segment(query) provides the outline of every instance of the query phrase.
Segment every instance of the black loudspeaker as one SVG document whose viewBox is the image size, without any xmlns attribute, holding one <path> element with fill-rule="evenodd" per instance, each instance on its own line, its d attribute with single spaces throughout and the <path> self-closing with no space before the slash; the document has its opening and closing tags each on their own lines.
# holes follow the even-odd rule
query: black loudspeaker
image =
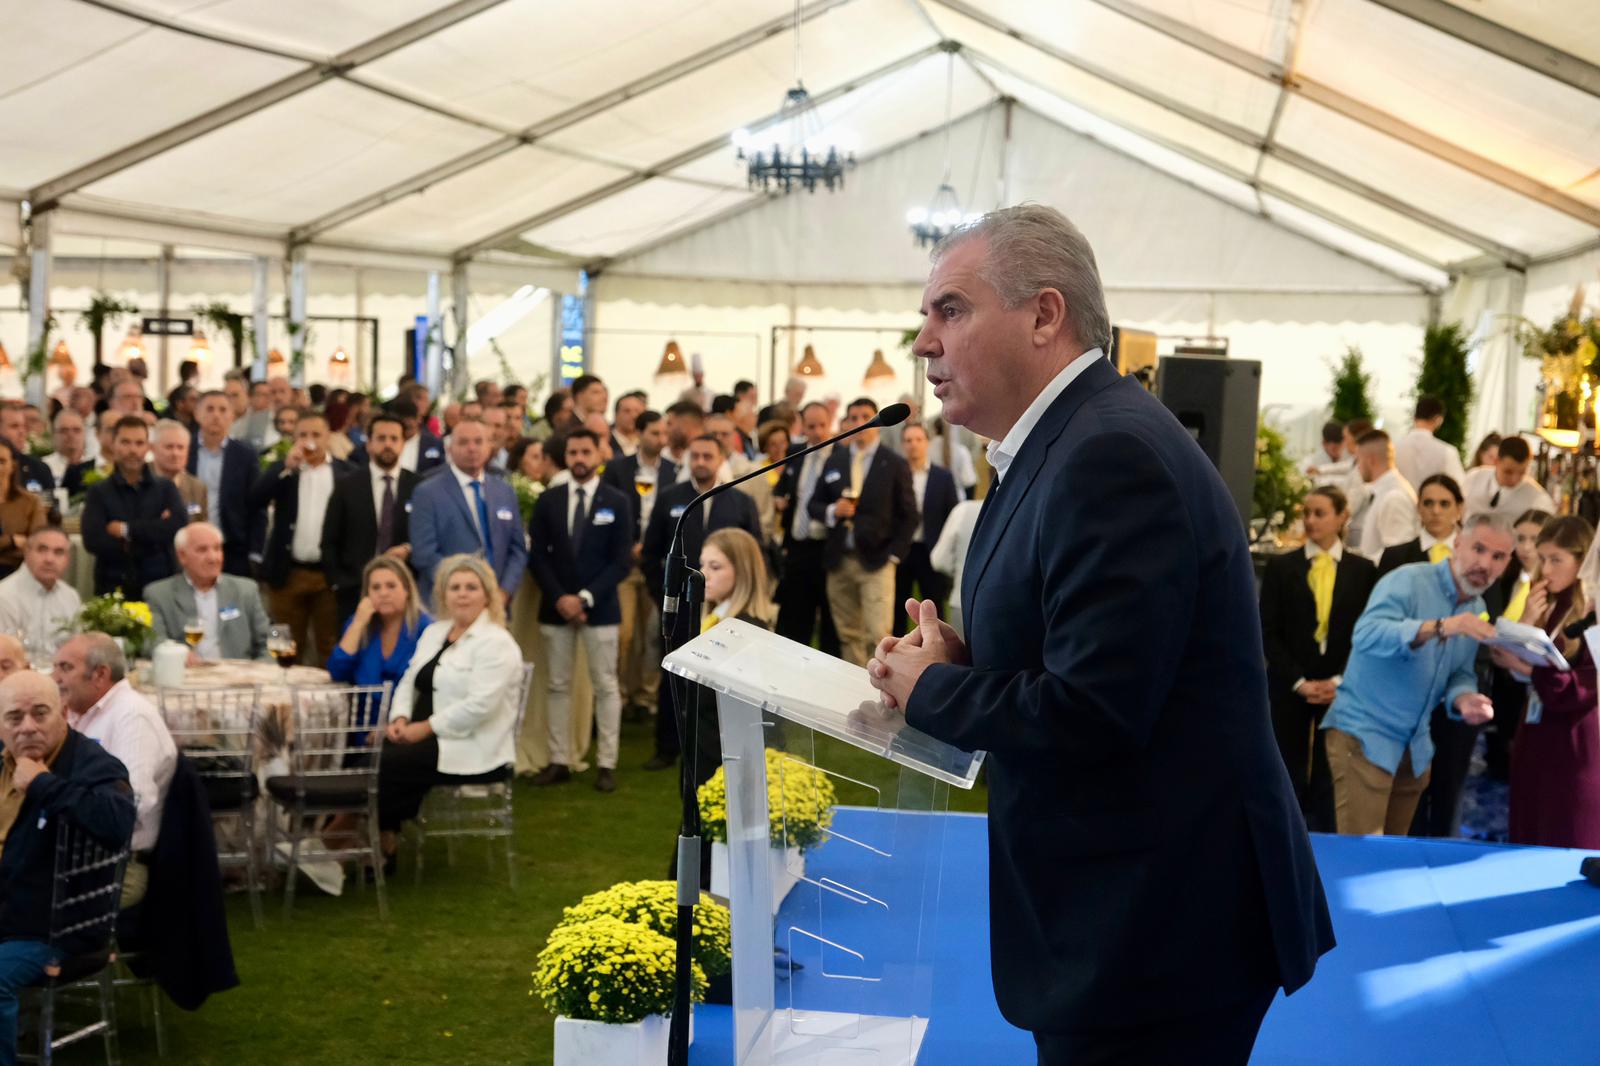
<svg viewBox="0 0 1600 1066">
<path fill-rule="evenodd" d="M 1161 359 L 1156 370 L 1156 396 L 1183 424 L 1218 470 L 1234 500 L 1244 523 L 1248 524 L 1252 508 L 1261 363 L 1214 356 L 1173 355 Z"/>
</svg>

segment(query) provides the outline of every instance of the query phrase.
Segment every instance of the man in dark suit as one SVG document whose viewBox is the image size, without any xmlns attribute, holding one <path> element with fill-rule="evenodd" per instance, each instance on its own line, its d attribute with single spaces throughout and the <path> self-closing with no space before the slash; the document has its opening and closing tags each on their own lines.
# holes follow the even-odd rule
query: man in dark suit
<svg viewBox="0 0 1600 1066">
<path fill-rule="evenodd" d="M 616 456 L 605 467 L 601 481 L 619 490 L 628 501 L 632 512 L 633 543 L 629 575 L 619 589 L 623 614 L 619 634 L 619 683 L 625 715 L 653 714 L 658 704 L 660 669 L 659 617 L 655 610 L 655 600 L 640 565 L 642 538 L 655 502 L 663 488 L 676 483 L 677 467 L 662 454 L 667 441 L 664 420 L 658 412 L 647 410 L 631 417 L 637 449 L 633 455 Z"/>
<path fill-rule="evenodd" d="M 828 458 L 827 451 L 816 452 L 786 465 L 774 490 L 774 504 L 780 511 L 784 537 L 783 576 L 777 592 L 779 610 L 775 632 L 803 644 L 810 644 L 816 632 L 820 651 L 838 658 L 841 650 L 826 593 L 825 543 L 828 536 L 825 523 L 811 519 L 808 504 L 815 494 Z M 801 415 L 805 446 L 815 446 L 828 438 L 833 424 L 825 404 L 814 401 L 804 406 Z"/>
<path fill-rule="evenodd" d="M 273 618 L 291 626 L 301 662 L 316 665 L 324 663 L 340 636 L 334 595 L 322 568 L 323 529 L 336 481 L 352 470 L 349 464 L 332 458 L 325 449 L 329 432 L 326 419 L 319 413 L 303 411 L 295 426 L 294 443 L 283 459 L 271 464 L 257 479 L 251 491 L 251 505 L 259 511 L 272 504 L 273 516 L 263 558 L 261 579 L 268 587 L 268 606 Z"/>
<path fill-rule="evenodd" d="M 259 471 L 256 453 L 245 441 L 230 438 L 228 434 L 233 420 L 233 408 L 225 392 L 214 390 L 202 394 L 196 409 L 200 428 L 191 443 L 187 467 L 207 488 L 207 518 L 222 531 L 224 543 L 224 572 L 248 578 L 252 512 L 249 495 Z"/>
<path fill-rule="evenodd" d="M 932 566 L 930 554 L 950 513 L 962 497 L 948 468 L 931 463 L 929 457 L 929 437 L 925 426 L 918 422 L 911 422 L 899 427 L 901 452 L 912 472 L 914 494 L 920 519 L 906 557 L 896 569 L 895 603 L 903 603 L 911 597 L 914 583 L 921 599 L 931 599 L 939 609 L 941 619 L 950 588 L 949 579 Z"/>
<path fill-rule="evenodd" d="M 95 594 L 104 595 L 120 589 L 128 600 L 140 600 L 146 583 L 171 576 L 178 571 L 173 539 L 187 521 L 187 512 L 177 489 L 170 481 L 157 477 L 144 459 L 149 449 L 149 429 L 141 417 L 131 414 L 116 421 L 112 439 L 115 468 L 110 476 L 93 484 L 86 494 L 81 526 L 85 547 L 95 558 Z"/>
<path fill-rule="evenodd" d="M 20 467 L 20 482 L 28 492 L 51 494 L 55 488 L 55 479 L 49 467 L 43 460 L 32 455 L 29 449 L 27 422 L 28 418 L 27 405 L 19 401 L 9 401 L 0 408 L 0 435 L 15 448 Z"/>
<path fill-rule="evenodd" d="M 879 444 L 879 430 L 873 429 L 860 433 L 832 451 L 808 508 L 811 519 L 829 527 L 824 556 L 827 573 L 827 599 L 840 640 L 842 657 L 856 666 L 865 666 L 879 637 L 894 627 L 896 570 L 909 553 L 918 520 L 911 470 L 904 459 Z M 840 427 L 845 431 L 873 419 L 878 406 L 865 396 L 850 403 Z"/>
<path fill-rule="evenodd" d="M 526 571 L 526 538 L 515 491 L 507 481 L 488 472 L 489 430 L 480 418 L 462 418 L 452 434 L 449 465 L 421 479 L 413 492 L 409 519 L 410 559 L 424 597 L 431 598 L 435 568 L 445 558 L 456 553 L 479 554 L 489 562 L 505 601 L 509 603 Z"/>
<path fill-rule="evenodd" d="M 424 426 L 416 403 L 404 392 L 385 406 L 385 411 L 399 419 L 404 429 L 405 437 L 399 459 L 399 466 L 422 477 L 446 463 L 445 447 L 443 441 Z M 350 453 L 349 462 L 358 465 L 365 464 L 368 459 L 366 446 L 359 446 Z"/>
<path fill-rule="evenodd" d="M 536 785 L 551 785 L 571 780 L 570 767 L 588 739 L 572 737 L 570 691 L 578 640 L 582 640 L 595 696 L 595 720 L 598 738 L 596 790 L 613 792 L 620 735 L 621 705 L 618 683 L 618 641 L 621 611 L 617 588 L 630 570 L 633 544 L 631 505 L 619 489 L 602 483 L 597 474 L 602 438 L 592 430 L 580 428 L 566 435 L 564 457 L 570 480 L 541 494 L 529 524 L 529 566 L 542 591 L 538 622 L 548 655 L 547 710 L 550 763 L 533 779 Z"/>
<path fill-rule="evenodd" d="M 696 496 L 716 486 L 719 472 L 727 457 L 722 443 L 714 436 L 702 435 L 687 444 L 690 479 L 659 490 L 641 546 L 641 565 L 648 588 L 660 608 L 666 562 L 675 526 L 682 515 L 682 540 L 687 564 L 697 569 L 706 535 L 721 528 L 742 528 L 759 542 L 762 537 L 758 512 L 750 496 L 736 490 L 725 491 L 691 510 L 689 506 Z M 654 770 L 670 767 L 681 750 L 669 677 L 661 677 L 656 728 L 656 751 L 644 768 Z"/>
<path fill-rule="evenodd" d="M 399 466 L 399 454 L 404 442 L 401 420 L 382 412 L 368 426 L 367 462 L 336 481 L 322 529 L 322 569 L 334 592 L 341 625 L 353 615 L 363 594 L 362 573 L 368 561 L 383 553 L 402 559 L 409 558 L 408 506 L 419 476 Z"/>
<path fill-rule="evenodd" d="M 924 298 L 925 321 L 914 345 L 950 421 L 996 441 L 990 453 L 997 478 L 977 522 L 963 575 L 962 606 L 970 643 L 963 643 L 922 601 L 914 635 L 882 641 L 868 671 L 886 706 L 904 708 L 904 723 L 967 750 L 989 751 L 992 968 L 997 1000 L 1006 1019 L 1034 1034 L 1041 1063 L 1246 1064 L 1271 999 L 1306 984 L 1334 936 L 1309 841 L 1273 739 L 1251 561 L 1237 512 L 1223 482 L 1188 432 L 1138 382 L 1119 377 L 1102 352 L 1111 332 L 1093 254 L 1079 230 L 1052 208 L 1027 204 L 990 213 L 939 248 Z"/>
</svg>

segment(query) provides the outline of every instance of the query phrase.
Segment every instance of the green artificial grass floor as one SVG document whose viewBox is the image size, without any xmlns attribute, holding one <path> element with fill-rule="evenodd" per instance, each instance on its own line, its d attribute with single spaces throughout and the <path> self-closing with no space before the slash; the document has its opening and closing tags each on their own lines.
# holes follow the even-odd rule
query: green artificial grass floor
<svg viewBox="0 0 1600 1066">
<path fill-rule="evenodd" d="M 125 991 L 118 1001 L 123 1061 L 134 1066 L 163 1062 L 215 1066 L 330 1064 L 550 1064 L 554 1020 L 529 992 L 535 958 L 564 906 L 618 881 L 666 877 L 677 825 L 676 770 L 648 773 L 639 768 L 652 752 L 653 723 L 624 723 L 617 793 L 606 796 L 593 790 L 593 769 L 565 785 L 541 789 L 519 783 L 516 791 L 518 889 L 509 889 L 500 841 L 490 866 L 487 841 L 461 841 L 453 868 L 441 842 L 428 846 L 422 883 L 415 883 L 410 848 L 402 848 L 399 871 L 389 885 L 390 922 L 379 922 L 373 892 L 348 885 L 342 897 L 326 897 L 302 878 L 292 919 L 284 921 L 281 892 L 265 897 L 266 927 L 255 931 L 243 893 L 228 896 L 230 932 L 241 984 L 190 1015 L 163 1001 L 168 1055 L 160 1059 L 143 999 Z M 62 1066 L 101 1062 L 101 1043 L 93 1039 L 57 1053 Z M 852 752 L 840 765 L 860 781 L 887 781 L 869 756 Z M 983 811 L 986 798 L 982 784 L 971 792 L 949 789 L 950 810 Z M 868 795 L 841 788 L 840 803 L 864 802 Z"/>
</svg>

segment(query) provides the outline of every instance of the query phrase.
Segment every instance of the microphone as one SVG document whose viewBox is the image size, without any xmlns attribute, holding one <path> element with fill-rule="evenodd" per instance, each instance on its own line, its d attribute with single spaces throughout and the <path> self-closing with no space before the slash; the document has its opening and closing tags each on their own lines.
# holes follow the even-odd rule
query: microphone
<svg viewBox="0 0 1600 1066">
<path fill-rule="evenodd" d="M 701 841 L 697 793 L 691 770 L 698 744 L 698 708 L 688 707 L 687 691 L 684 699 L 674 698 L 683 759 L 680 769 L 680 827 L 677 843 L 677 915 L 674 1002 L 669 1033 L 668 1066 L 683 1066 L 687 1063 L 690 1002 L 693 907 L 698 903 Z M 699 494 L 680 513 L 675 523 L 666 563 L 661 624 L 664 650 L 669 653 L 692 637 L 701 574 L 686 561 L 682 538 L 683 519 L 707 500 L 724 491 L 867 430 L 902 423 L 910 416 L 910 406 L 898 402 L 882 409 L 874 418 L 820 443 L 805 448 Z M 687 615 L 688 626 L 680 624 L 680 615 Z M 680 679 L 666 678 L 669 685 Z"/>
</svg>

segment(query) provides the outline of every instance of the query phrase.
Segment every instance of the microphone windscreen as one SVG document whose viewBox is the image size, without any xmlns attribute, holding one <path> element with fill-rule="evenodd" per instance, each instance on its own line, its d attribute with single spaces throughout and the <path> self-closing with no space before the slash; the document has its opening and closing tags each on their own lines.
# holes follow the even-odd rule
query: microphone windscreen
<svg viewBox="0 0 1600 1066">
<path fill-rule="evenodd" d="M 909 405 L 902 403 L 895 403 L 882 408 L 877 419 L 879 425 L 885 427 L 897 425 L 905 421 L 911 414 Z"/>
</svg>

